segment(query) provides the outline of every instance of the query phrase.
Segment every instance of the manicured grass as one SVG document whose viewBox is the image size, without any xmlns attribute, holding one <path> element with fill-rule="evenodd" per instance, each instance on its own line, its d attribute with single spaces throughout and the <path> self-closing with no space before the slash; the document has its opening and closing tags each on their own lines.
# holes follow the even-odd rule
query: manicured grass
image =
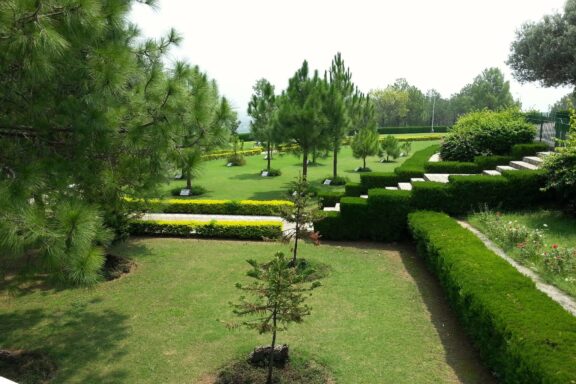
<svg viewBox="0 0 576 384">
<path fill-rule="evenodd" d="M 116 247 L 115 253 L 132 257 L 138 264 L 135 272 L 118 280 L 101 284 L 93 289 L 52 291 L 42 285 L 19 289 L 14 286 L 0 290 L 0 347 L 12 349 L 43 349 L 56 359 L 59 369 L 55 383 L 210 383 L 204 378 L 231 360 L 245 355 L 255 346 L 268 342 L 268 336 L 260 336 L 249 330 L 228 331 L 218 320 L 233 319 L 228 303 L 237 299 L 241 293 L 233 286 L 235 282 L 246 281 L 247 258 L 266 260 L 277 250 L 287 250 L 288 246 L 276 243 L 228 242 L 173 239 L 137 239 Z M 292 356 L 309 357 L 331 369 L 338 383 L 467 383 L 489 383 L 494 382 L 480 365 L 441 296 L 441 291 L 410 247 L 339 243 L 335 245 L 302 245 L 301 255 L 307 259 L 330 264 L 331 272 L 311 298 L 312 315 L 280 335 L 279 341 L 290 344 Z"/>
<path fill-rule="evenodd" d="M 540 230 L 543 238 L 544 250 L 535 256 L 528 256 L 515 244 L 506 240 L 504 236 L 494 236 L 494 232 L 481 221 L 482 213 L 471 215 L 468 220 L 482 231 L 506 251 L 511 257 L 535 271 L 548 282 L 555 285 L 576 298 L 576 270 L 561 274 L 551 272 L 545 267 L 542 252 L 549 252 L 555 244 L 559 249 L 573 248 L 576 252 L 576 218 L 567 216 L 558 211 L 538 210 L 538 211 L 507 213 L 498 213 L 499 220 L 504 223 L 517 224 L 532 230 Z M 574 264 L 576 264 L 576 257 L 572 255 Z"/>
<path fill-rule="evenodd" d="M 267 166 L 263 156 L 256 156 L 246 157 L 246 165 L 239 167 L 226 167 L 226 160 L 216 160 L 208 161 L 203 164 L 199 176 L 192 182 L 208 189 L 208 193 L 194 198 L 201 199 L 255 199 L 259 200 L 272 199 L 282 199 L 286 197 L 286 191 L 301 171 L 301 162 L 300 158 L 292 154 L 275 155 L 271 167 L 282 171 L 282 175 L 277 177 L 261 177 L 260 172 Z M 308 167 L 309 181 L 314 185 L 326 190 L 343 191 L 344 187 L 337 187 L 321 186 L 323 179 L 332 175 L 332 156 L 323 159 L 318 159 L 318 165 Z M 352 182 L 360 182 L 359 173 L 354 172 L 354 169 L 362 165 L 362 160 L 353 158 L 350 146 L 344 146 L 338 158 L 339 164 L 339 176 L 347 177 Z M 406 160 L 405 156 L 391 163 L 379 163 L 376 157 L 367 158 L 367 164 L 373 171 L 384 172 L 390 172 Z M 184 188 L 186 181 L 176 180 L 164 186 L 161 191 L 163 196 L 168 197 L 172 188 Z M 433 144 L 438 141 L 422 141 L 412 143 L 412 153 Z"/>
</svg>

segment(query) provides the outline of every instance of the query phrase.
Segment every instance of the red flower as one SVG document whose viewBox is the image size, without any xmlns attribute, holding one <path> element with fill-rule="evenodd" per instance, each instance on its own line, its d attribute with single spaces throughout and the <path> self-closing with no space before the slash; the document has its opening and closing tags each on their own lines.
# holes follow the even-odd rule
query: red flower
<svg viewBox="0 0 576 384">
<path fill-rule="evenodd" d="M 558 245 L 557 244 L 553 244 L 552 247 L 553 249 L 557 249 L 558 247 Z"/>
<path fill-rule="evenodd" d="M 525 247 L 527 245 L 524 243 L 519 243 L 515 246 L 520 249 L 521 249 Z"/>
<path fill-rule="evenodd" d="M 313 242 L 315 246 L 319 246 L 320 244 L 320 238 L 323 236 L 318 232 L 313 232 L 309 234 L 309 237 Z"/>
</svg>

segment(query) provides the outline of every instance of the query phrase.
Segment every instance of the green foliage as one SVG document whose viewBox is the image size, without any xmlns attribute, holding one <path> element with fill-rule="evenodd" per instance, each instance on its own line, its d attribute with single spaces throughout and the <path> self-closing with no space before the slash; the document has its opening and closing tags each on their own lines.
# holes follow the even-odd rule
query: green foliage
<svg viewBox="0 0 576 384">
<path fill-rule="evenodd" d="M 495 169 L 498 165 L 508 165 L 510 161 L 516 160 L 511 156 L 490 155 L 490 156 L 474 156 L 474 162 L 477 166 L 479 170 L 491 170 Z"/>
<path fill-rule="evenodd" d="M 322 237 L 323 240 L 348 240 L 349 232 L 344 221 L 339 213 L 340 212 L 321 212 L 315 217 L 314 224 L 314 231 L 319 233 Z"/>
<path fill-rule="evenodd" d="M 193 185 L 190 189 L 190 195 L 188 196 L 199 196 L 205 194 L 207 191 L 207 189 L 201 186 L 195 185 Z M 182 188 L 175 188 L 171 190 L 171 195 L 174 196 L 180 196 L 180 194 L 182 190 Z"/>
<path fill-rule="evenodd" d="M 232 304 L 234 314 L 242 318 L 253 317 L 238 323 L 232 323 L 228 325 L 232 328 L 243 327 L 254 330 L 261 334 L 266 333 L 272 333 L 271 351 L 274 350 L 277 331 L 286 331 L 289 324 L 303 322 L 304 317 L 310 315 L 311 309 L 305 302 L 310 295 L 308 293 L 322 285 L 317 281 L 307 285 L 307 277 L 314 272 L 310 269 L 295 268 L 289 259 L 286 259 L 283 253 L 279 252 L 269 263 L 259 263 L 254 260 L 247 260 L 252 269 L 246 275 L 255 280 L 249 285 L 236 284 L 236 288 L 247 294 L 251 295 L 252 299 L 241 296 L 237 304 Z M 269 356 L 267 384 L 272 384 L 273 352 Z"/>
<path fill-rule="evenodd" d="M 526 121 L 521 113 L 516 109 L 509 109 L 496 112 L 487 110 L 470 113 L 459 118 L 448 135 L 444 139 L 440 151 L 442 159 L 449 161 L 472 161 L 476 155 L 505 155 L 509 154 L 513 145 L 532 142 L 535 134 L 535 127 Z"/>
<path fill-rule="evenodd" d="M 397 159 L 400 155 L 401 151 L 398 140 L 394 136 L 390 135 L 384 138 L 380 143 L 382 152 L 385 157 L 387 162 L 391 159 Z"/>
<path fill-rule="evenodd" d="M 369 191 L 368 205 L 369 223 L 365 228 L 369 233 L 370 239 L 377 241 L 383 241 L 388 242 L 406 239 L 408 234 L 406 225 L 407 221 L 407 216 L 411 209 L 411 193 L 408 191 L 394 191 L 382 189 L 374 189 Z M 344 214 L 342 218 L 346 219 Z"/>
<path fill-rule="evenodd" d="M 272 216 L 279 215 L 284 209 L 292 204 L 290 201 L 282 200 L 256 201 L 258 200 L 200 200 L 178 199 L 154 200 L 146 201 L 132 200 L 127 203 L 135 210 L 147 210 L 151 212 L 164 213 L 210 214 L 240 215 L 267 216 Z"/>
<path fill-rule="evenodd" d="M 328 207 L 333 207 L 338 203 L 339 203 L 341 198 L 346 195 L 342 192 L 334 191 L 322 191 L 317 194 L 317 195 L 320 205 L 321 208 Z"/>
<path fill-rule="evenodd" d="M 130 222 L 130 234 L 137 236 L 186 237 L 215 238 L 257 240 L 281 238 L 282 233 L 282 224 L 278 222 L 220 222 L 216 221 L 208 222 L 148 221 L 137 221 Z"/>
<path fill-rule="evenodd" d="M 354 197 L 358 197 L 363 194 L 367 193 L 367 189 L 365 189 L 361 183 L 354 183 L 350 182 L 345 185 L 345 195 L 348 196 Z"/>
<path fill-rule="evenodd" d="M 378 133 L 386 135 L 400 134 L 419 133 L 431 133 L 431 126 L 400 126 L 398 127 L 384 127 L 378 128 Z M 444 133 L 448 132 L 450 127 L 446 126 L 434 126 L 434 132 L 439 133 Z"/>
<path fill-rule="evenodd" d="M 418 178 L 422 177 L 425 172 L 425 164 L 429 161 L 430 157 L 439 151 L 439 145 L 432 145 L 421 150 L 416 152 L 409 158 L 399 167 L 398 167 L 393 171 L 397 174 L 401 181 L 408 181 L 412 178 Z"/>
<path fill-rule="evenodd" d="M 280 176 L 282 175 L 282 171 L 278 169 L 270 168 L 271 169 L 266 172 L 268 172 L 268 176 L 266 177 L 275 177 Z M 262 170 L 263 173 L 266 170 Z"/>
<path fill-rule="evenodd" d="M 415 210 L 429 210 L 440 211 L 448 213 L 454 213 L 453 202 L 454 197 L 449 184 L 446 184 L 434 182 L 416 182 L 418 183 L 413 183 L 411 204 Z"/>
<path fill-rule="evenodd" d="M 576 3 L 572 0 L 567 0 L 563 14 L 558 13 L 544 16 L 540 22 L 531 22 L 524 24 L 517 33 L 516 39 L 512 44 L 508 64 L 513 69 L 515 77 L 522 82 L 531 82 L 538 81 L 545 86 L 574 86 L 576 82 L 574 75 L 576 68 L 573 58 L 573 54 L 576 48 L 574 41 L 574 27 L 576 23 Z"/>
<path fill-rule="evenodd" d="M 537 143 L 517 144 L 512 147 L 511 152 L 511 156 L 515 159 L 519 160 L 526 156 L 533 156 L 540 152 L 550 151 L 550 148 L 548 144 L 541 142 L 543 143 Z"/>
<path fill-rule="evenodd" d="M 246 164 L 246 160 L 245 160 L 243 155 L 239 154 L 231 154 L 227 159 L 227 164 L 231 164 L 233 166 L 242 166 Z"/>
<path fill-rule="evenodd" d="M 569 383 L 576 375 L 576 366 L 566 363 L 576 352 L 576 334 L 565 330 L 576 328 L 576 319 L 543 293 L 536 289 L 533 282 L 487 248 L 475 235 L 463 228 L 454 220 L 443 214 L 427 212 L 410 213 L 409 224 L 413 235 L 418 244 L 419 253 L 425 258 L 432 271 L 437 275 L 452 307 L 458 315 L 461 323 L 479 350 L 483 359 L 493 371 L 497 373 L 502 383 Z"/>
<path fill-rule="evenodd" d="M 426 163 L 425 168 L 426 173 L 439 173 L 462 174 L 470 174 L 479 173 L 480 171 L 476 163 L 472 162 L 443 161 L 438 162 L 430 162 Z"/>
<path fill-rule="evenodd" d="M 274 92 L 274 86 L 265 79 L 259 79 L 253 88 L 254 92 L 248 106 L 248 114 L 252 119 L 250 126 L 252 136 L 258 141 L 264 143 L 267 153 L 267 171 L 271 172 L 272 148 L 278 141 L 274 127 L 274 121 L 277 109 L 276 98 Z"/>
<path fill-rule="evenodd" d="M 355 158 L 359 158 L 363 160 L 363 168 L 366 168 L 366 157 L 377 155 L 379 147 L 378 134 L 374 128 L 374 126 L 369 126 L 361 128 L 352 139 L 351 144 L 352 151 Z"/>
<path fill-rule="evenodd" d="M 405 181 L 400 179 L 400 178 L 397 174 L 390 172 L 369 172 L 371 173 L 360 174 L 362 190 L 367 191 L 374 188 L 383 188 L 387 186 L 394 186 L 398 184 L 398 182 Z"/>
<path fill-rule="evenodd" d="M 346 223 L 345 235 L 344 239 L 353 240 L 366 239 L 368 234 L 367 231 L 370 221 L 368 217 L 369 209 L 367 199 L 356 197 L 343 197 L 340 201 L 340 214 L 343 223 Z"/>
</svg>

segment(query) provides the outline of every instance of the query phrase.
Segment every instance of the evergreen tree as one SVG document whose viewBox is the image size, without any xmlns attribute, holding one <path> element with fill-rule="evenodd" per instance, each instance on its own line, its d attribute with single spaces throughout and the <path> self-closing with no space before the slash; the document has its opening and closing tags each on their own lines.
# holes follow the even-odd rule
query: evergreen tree
<svg viewBox="0 0 576 384">
<path fill-rule="evenodd" d="M 276 344 L 277 332 L 286 330 L 290 323 L 301 323 L 306 315 L 310 315 L 310 308 L 305 302 L 311 291 L 319 287 L 321 283 L 317 282 L 306 285 L 307 279 L 314 270 L 308 269 L 302 270 L 291 266 L 290 260 L 286 259 L 282 253 L 277 253 L 271 262 L 262 264 L 252 260 L 247 261 L 252 268 L 246 275 L 256 280 L 250 285 L 235 284 L 237 288 L 254 296 L 252 301 L 243 296 L 240 299 L 238 304 L 232 304 L 234 313 L 238 316 L 255 316 L 254 318 L 240 323 L 228 324 L 232 328 L 242 326 L 257 330 L 260 334 L 267 333 L 272 333 L 271 347 L 269 354 L 267 384 L 272 384 L 274 349 Z"/>
<path fill-rule="evenodd" d="M 276 130 L 279 136 L 298 144 L 302 153 L 302 178 L 306 181 L 309 156 L 315 148 L 321 148 L 321 144 L 325 138 L 326 119 L 323 110 L 323 102 L 326 90 L 325 84 L 316 71 L 311 78 L 309 74 L 308 64 L 305 60 L 302 66 L 289 81 L 288 87 L 280 97 Z"/>
<path fill-rule="evenodd" d="M 398 140 L 392 135 L 387 135 L 384 139 L 381 144 L 381 149 L 383 153 L 386 157 L 386 162 L 390 162 L 390 158 L 395 159 L 399 158 L 401 152 Z"/>
<path fill-rule="evenodd" d="M 351 142 L 351 147 L 355 158 L 363 158 L 363 170 L 367 170 L 366 163 L 366 157 L 375 155 L 378 153 L 379 145 L 379 135 L 376 128 L 376 121 L 373 102 L 371 102 L 369 98 L 361 97 L 356 106 L 354 115 L 355 127 L 357 131 Z"/>
<path fill-rule="evenodd" d="M 274 86 L 265 79 L 259 79 L 253 89 L 254 92 L 248 106 L 248 113 L 252 119 L 250 126 L 251 131 L 256 139 L 265 144 L 267 155 L 267 171 L 270 172 L 271 168 L 272 152 L 272 148 L 276 141 L 275 139 L 274 120 L 277 107 L 274 92 Z"/>
</svg>

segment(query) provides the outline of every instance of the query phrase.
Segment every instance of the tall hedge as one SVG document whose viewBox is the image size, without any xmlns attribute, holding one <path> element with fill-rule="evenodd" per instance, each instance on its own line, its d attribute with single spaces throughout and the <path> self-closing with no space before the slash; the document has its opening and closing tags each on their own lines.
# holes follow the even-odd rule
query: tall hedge
<svg viewBox="0 0 576 384">
<path fill-rule="evenodd" d="M 537 290 L 533 282 L 491 251 L 474 235 L 445 214 L 428 212 L 417 212 L 409 215 L 409 225 L 413 236 L 417 243 L 419 252 L 425 259 L 430 268 L 438 277 L 450 304 L 459 317 L 461 323 L 486 363 L 497 375 L 501 383 L 546 384 L 565 384 L 574 383 L 576 379 L 576 319 L 543 293 Z"/>
</svg>

